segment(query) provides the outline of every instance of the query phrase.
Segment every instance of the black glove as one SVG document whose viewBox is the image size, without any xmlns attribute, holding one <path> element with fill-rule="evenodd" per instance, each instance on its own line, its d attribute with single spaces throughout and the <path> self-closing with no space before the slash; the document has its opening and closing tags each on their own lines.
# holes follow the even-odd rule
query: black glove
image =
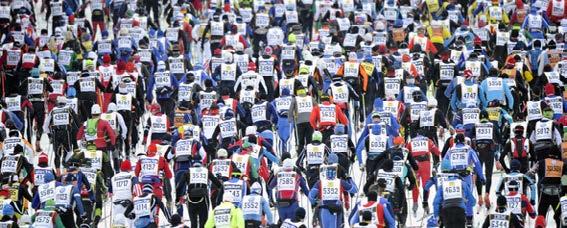
<svg viewBox="0 0 567 228">
<path fill-rule="evenodd" d="M 135 219 L 135 217 L 136 217 L 134 213 L 130 213 L 127 217 L 131 220 Z"/>
</svg>

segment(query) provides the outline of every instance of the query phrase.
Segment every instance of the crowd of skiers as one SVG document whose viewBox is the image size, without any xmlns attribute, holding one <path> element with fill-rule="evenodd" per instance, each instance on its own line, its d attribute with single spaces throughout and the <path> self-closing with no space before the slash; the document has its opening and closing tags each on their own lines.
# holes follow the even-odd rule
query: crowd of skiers
<svg viewBox="0 0 567 228">
<path fill-rule="evenodd" d="M 0 0 L 0 151 L 0 227 L 156 227 L 167 224 L 176 227 L 325 227 L 406 227 L 411 216 L 421 212 L 427 216 L 416 222 L 428 227 L 525 227 L 535 219 L 535 227 L 567 227 L 567 109 L 565 85 L 567 81 L 567 0 L 222 0 L 162 0 Z M 486 217 L 474 216 L 486 207 Z M 503 175 L 493 180 L 495 170 Z"/>
</svg>

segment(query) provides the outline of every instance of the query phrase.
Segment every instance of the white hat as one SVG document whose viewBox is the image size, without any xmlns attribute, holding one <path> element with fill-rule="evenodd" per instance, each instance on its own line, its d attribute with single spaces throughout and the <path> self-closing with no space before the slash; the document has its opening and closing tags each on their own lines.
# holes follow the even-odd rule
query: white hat
<svg viewBox="0 0 567 228">
<path fill-rule="evenodd" d="M 91 115 L 97 115 L 101 114 L 101 109 L 99 105 L 98 104 L 94 104 L 91 108 Z"/>
</svg>

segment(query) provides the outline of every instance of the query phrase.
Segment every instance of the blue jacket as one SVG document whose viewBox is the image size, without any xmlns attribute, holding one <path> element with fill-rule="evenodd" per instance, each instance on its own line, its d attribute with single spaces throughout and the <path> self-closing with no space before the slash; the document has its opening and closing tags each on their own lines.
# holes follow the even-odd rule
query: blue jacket
<svg viewBox="0 0 567 228">
<path fill-rule="evenodd" d="M 454 148 L 461 148 L 468 147 L 468 163 L 466 167 L 464 167 L 457 165 L 453 165 L 453 162 L 451 161 L 451 157 L 453 150 L 453 149 L 448 150 L 443 159 L 444 160 L 448 160 L 451 164 L 452 169 L 455 170 L 463 171 L 467 169 L 472 166 L 476 175 L 482 180 L 486 180 L 485 179 L 481 165 L 479 159 L 475 150 L 466 145 L 459 143 L 454 146 Z"/>
<path fill-rule="evenodd" d="M 464 196 L 463 197 L 459 206 L 464 209 L 467 207 L 475 206 L 476 200 L 473 195 L 472 190 L 468 184 L 461 180 L 462 182 L 462 188 Z M 437 217 L 439 216 L 442 204 L 443 200 L 444 201 L 443 197 L 443 193 L 442 188 L 442 184 L 441 187 L 437 192 L 433 203 L 434 211 L 434 216 Z"/>
<path fill-rule="evenodd" d="M 492 78 L 497 78 L 495 77 L 489 77 L 481 82 L 479 89 L 479 95 L 481 103 L 483 108 L 487 107 L 489 102 L 495 100 L 503 101 L 507 101 L 506 102 L 508 109 L 512 110 L 514 106 L 514 100 L 509 86 L 508 86 L 506 81 L 502 79 L 502 90 L 491 90 L 490 92 L 487 79 Z"/>
<path fill-rule="evenodd" d="M 173 74 L 169 74 L 170 79 L 171 83 L 169 87 L 170 88 L 166 88 L 166 92 L 162 94 L 159 94 L 159 91 L 156 91 L 157 97 L 159 99 L 166 99 L 170 98 L 173 93 L 177 88 L 179 83 L 178 82 L 176 78 Z M 146 99 L 150 102 L 152 102 L 153 98 L 153 90 L 156 85 L 154 73 L 149 77 L 147 90 L 146 93 Z"/>
<path fill-rule="evenodd" d="M 261 202 L 261 213 L 256 215 L 248 214 L 244 214 L 243 212 L 244 220 L 262 221 L 262 213 L 266 215 L 267 223 L 270 224 L 274 224 L 273 217 L 272 212 L 271 214 L 270 206 L 268 202 L 265 198 L 262 197 Z M 249 194 L 252 195 L 257 195 L 259 194 L 251 193 Z"/>
<path fill-rule="evenodd" d="M 329 205 L 333 204 L 342 207 L 342 202 L 337 200 L 328 200 L 320 199 L 320 189 L 321 182 L 320 180 L 316 182 L 316 183 L 312 188 L 309 193 L 309 199 L 312 205 L 316 205 L 317 204 L 317 200 L 319 199 L 321 200 L 320 205 Z M 349 178 L 349 179 L 345 180 L 341 180 L 341 185 L 342 191 L 346 191 L 349 193 L 357 193 L 358 189 L 356 185 L 353 181 L 353 180 Z"/>
</svg>

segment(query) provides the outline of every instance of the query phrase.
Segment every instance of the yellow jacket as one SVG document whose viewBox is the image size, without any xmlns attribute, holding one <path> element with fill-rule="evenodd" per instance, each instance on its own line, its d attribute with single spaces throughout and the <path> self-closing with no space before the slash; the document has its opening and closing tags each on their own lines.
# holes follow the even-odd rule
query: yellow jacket
<svg viewBox="0 0 567 228">
<path fill-rule="evenodd" d="M 233 203 L 227 202 L 222 202 L 222 203 L 218 205 L 215 209 L 210 211 L 208 217 L 207 221 L 205 225 L 205 228 L 222 228 L 220 227 L 216 227 L 215 224 L 215 213 L 214 215 L 215 210 L 220 209 L 230 209 L 230 226 L 226 226 L 232 228 L 243 228 L 245 227 L 245 223 L 244 219 L 243 214 L 240 208 L 235 207 Z"/>
</svg>

